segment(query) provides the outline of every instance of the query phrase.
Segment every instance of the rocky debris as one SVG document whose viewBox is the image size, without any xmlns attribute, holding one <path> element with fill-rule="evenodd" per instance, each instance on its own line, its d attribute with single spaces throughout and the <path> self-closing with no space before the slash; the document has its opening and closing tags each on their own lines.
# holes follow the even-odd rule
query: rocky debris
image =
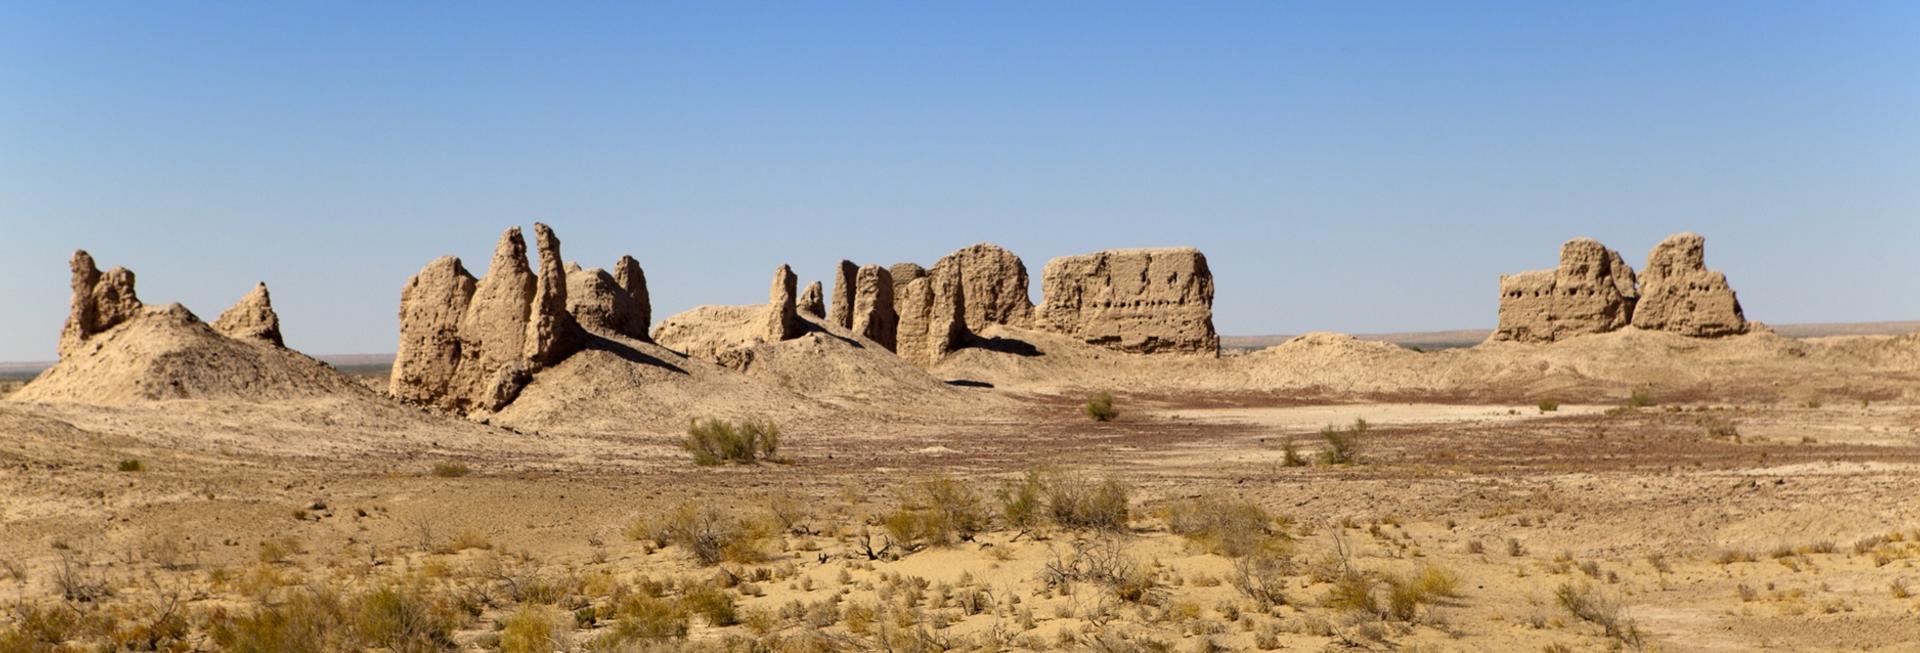
<svg viewBox="0 0 1920 653">
<path fill-rule="evenodd" d="M 775 342 L 796 338 L 804 333 L 803 322 L 798 318 L 796 292 L 797 278 L 789 266 L 783 264 L 776 271 L 772 281 L 764 335 L 766 340 Z"/>
<path fill-rule="evenodd" d="M 138 313 L 143 306 L 135 292 L 135 275 L 125 268 L 115 267 L 103 273 L 98 270 L 92 257 L 83 250 L 77 250 L 70 260 L 72 296 L 69 316 L 63 328 L 57 353 L 63 358 L 74 352 L 89 338 L 129 319 Z"/>
<path fill-rule="evenodd" d="M 850 328 L 853 332 L 872 340 L 890 351 L 895 350 L 898 320 L 894 302 L 894 283 L 887 268 L 870 264 L 858 269 Z"/>
<path fill-rule="evenodd" d="M 1634 273 L 1617 252 L 1592 239 L 1578 238 L 1562 244 L 1558 268 L 1502 276 L 1500 286 L 1499 325 L 1491 338 L 1495 340 L 1529 342 L 1551 342 L 1581 335 L 1612 331 L 1631 324 L 1638 292 Z"/>
<path fill-rule="evenodd" d="M 222 313 L 212 325 L 214 329 L 229 337 L 262 341 L 277 346 L 284 347 L 279 320 L 271 305 L 270 292 L 262 281 L 234 305 Z"/>
<path fill-rule="evenodd" d="M 583 333 L 568 310 L 567 293 L 567 273 L 560 254 L 560 241 L 548 226 L 542 223 L 534 223 L 535 239 L 541 262 L 541 271 L 536 280 L 536 288 L 525 343 L 525 359 L 537 366 L 551 365 L 580 350 L 584 342 Z"/>
<path fill-rule="evenodd" d="M 1704 237 L 1690 232 L 1669 236 L 1653 249 L 1640 278 L 1640 299 L 1633 313 L 1632 324 L 1640 329 L 1665 331 L 1695 337 L 1713 337 L 1748 333 L 1749 326 L 1736 295 L 1722 273 L 1708 270 L 1704 263 Z"/>
<path fill-rule="evenodd" d="M 850 261 L 842 260 L 837 264 L 828 322 L 848 329 L 852 329 L 853 303 L 858 267 Z"/>
<path fill-rule="evenodd" d="M 956 251 L 936 262 L 933 269 L 951 268 L 956 272 L 966 303 L 966 321 L 969 326 L 982 327 L 989 324 L 1026 325 L 1031 319 L 1033 308 L 1029 295 L 1029 277 L 1023 262 L 1010 251 L 992 244 L 980 243 Z"/>
<path fill-rule="evenodd" d="M 461 323 L 476 292 L 476 280 L 455 256 L 444 256 L 433 261 L 410 279 L 403 290 L 399 318 L 401 329 L 399 345 L 389 382 L 389 393 L 401 401 L 455 409 L 465 396 L 450 386 L 462 361 Z"/>
<path fill-rule="evenodd" d="M 644 271 L 634 258 L 630 255 L 621 257 L 615 266 L 613 276 L 617 285 L 628 293 L 635 305 L 637 313 L 633 319 L 638 321 L 641 327 L 636 338 L 644 340 L 648 337 L 648 329 L 652 322 L 650 296 Z"/>
<path fill-rule="evenodd" d="M 615 276 L 597 268 L 590 268 L 567 273 L 567 311 L 581 327 L 617 334 L 625 337 L 643 341 L 649 338 L 644 310 L 629 291 L 620 285 Z"/>
<path fill-rule="evenodd" d="M 802 292 L 798 300 L 798 311 L 819 318 L 825 318 L 827 314 L 823 294 L 823 288 L 821 282 L 817 280 L 808 284 Z"/>
<path fill-rule="evenodd" d="M 1085 342 L 1123 351 L 1142 353 L 1194 353 L 1213 356 L 1218 354 L 1218 337 L 1210 317 L 1215 285 L 1203 253 L 1193 248 L 1111 250 L 1050 260 L 1043 270 L 1044 302 L 1034 322 L 1041 328 L 1073 336 Z"/>
<path fill-rule="evenodd" d="M 933 366 L 948 354 L 964 346 L 970 336 L 966 320 L 966 304 L 959 273 L 952 267 L 938 268 L 930 274 L 923 273 L 904 284 L 896 301 L 899 311 L 896 352 L 907 361 L 924 368 Z"/>
</svg>

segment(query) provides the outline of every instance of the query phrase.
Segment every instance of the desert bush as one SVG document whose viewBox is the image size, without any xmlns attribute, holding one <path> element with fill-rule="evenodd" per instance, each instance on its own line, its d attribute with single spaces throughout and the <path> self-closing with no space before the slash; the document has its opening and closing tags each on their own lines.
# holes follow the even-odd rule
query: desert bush
<svg viewBox="0 0 1920 653">
<path fill-rule="evenodd" d="M 696 585 L 686 590 L 681 602 L 690 613 L 699 615 L 711 626 L 720 627 L 731 626 L 739 622 L 736 604 L 732 596 L 721 589 L 707 585 Z"/>
<path fill-rule="evenodd" d="M 904 544 L 917 543 L 936 546 L 950 545 L 956 541 L 969 541 L 987 525 L 988 514 L 979 498 L 963 484 L 946 475 L 940 475 L 917 483 L 908 498 L 886 521 L 886 529 L 896 540 Z"/>
<path fill-rule="evenodd" d="M 1106 422 L 1117 418 L 1118 414 L 1113 405 L 1113 397 L 1111 393 L 1104 391 L 1091 396 L 1083 406 L 1083 412 L 1091 419 L 1101 422 Z"/>
<path fill-rule="evenodd" d="M 1162 510 L 1170 531 L 1184 537 L 1209 553 L 1231 557 L 1242 557 L 1263 549 L 1285 550 L 1286 541 L 1278 535 L 1275 518 L 1257 505 L 1250 502 L 1209 495 L 1170 503 Z"/>
<path fill-rule="evenodd" d="M 1717 439 L 1724 439 L 1737 443 L 1741 442 L 1742 437 L 1736 423 L 1731 420 L 1723 418 L 1715 418 L 1708 421 L 1704 424 L 1707 437 Z"/>
<path fill-rule="evenodd" d="M 1322 453 L 1323 463 L 1334 465 L 1357 464 L 1362 439 L 1369 433 L 1369 424 L 1363 419 L 1356 418 L 1349 427 L 1341 428 L 1330 425 L 1326 426 L 1319 432 L 1327 447 Z"/>
<path fill-rule="evenodd" d="M 1002 522 L 1007 528 L 1023 533 L 1028 533 L 1037 528 L 1044 517 L 1043 504 L 1044 482 L 1040 470 L 1029 470 L 1019 479 L 1006 482 L 997 490 L 995 496 Z"/>
<path fill-rule="evenodd" d="M 1120 481 L 1110 478 L 1095 482 L 1084 477 L 1053 474 L 1045 481 L 1046 495 L 1050 519 L 1058 526 L 1071 529 L 1091 529 L 1107 531 L 1117 531 L 1126 529 L 1129 516 L 1129 487 Z"/>
<path fill-rule="evenodd" d="M 452 632 L 464 623 L 463 614 L 447 602 L 436 600 L 420 588 L 394 585 L 377 588 L 359 597 L 355 609 L 348 613 L 353 619 L 351 630 L 364 646 L 385 648 L 396 652 L 409 651 L 440 651 L 453 649 Z"/>
<path fill-rule="evenodd" d="M 294 592 L 278 605 L 264 605 L 244 614 L 231 615 L 219 610 L 210 618 L 207 629 L 210 640 L 229 653 L 321 653 L 349 648 L 354 641 L 347 630 L 348 607 L 341 597 L 327 589 L 315 588 Z"/>
<path fill-rule="evenodd" d="M 1557 401 L 1550 399 L 1543 399 L 1538 402 L 1537 406 L 1538 410 L 1542 413 L 1554 412 L 1558 410 L 1559 406 Z"/>
<path fill-rule="evenodd" d="M 683 447 L 693 455 L 696 464 L 703 466 L 719 465 L 726 462 L 751 463 L 761 459 L 772 460 L 777 452 L 780 440 L 779 428 L 770 421 L 748 420 L 737 423 L 716 419 L 691 421 Z"/>
<path fill-rule="evenodd" d="M 1282 452 L 1283 456 L 1282 465 L 1286 467 L 1299 467 L 1308 465 L 1309 461 L 1299 452 L 1295 441 L 1292 437 L 1288 437 L 1283 443 L 1282 448 Z"/>
<path fill-rule="evenodd" d="M 1657 404 L 1650 386 L 1641 386 L 1633 389 L 1625 402 L 1625 406 L 1629 408 L 1637 408 L 1650 407 Z"/>
<path fill-rule="evenodd" d="M 1105 586 L 1113 591 L 1115 597 L 1128 602 L 1149 603 L 1154 600 L 1156 585 L 1153 576 L 1124 552 L 1124 542 L 1117 536 L 1103 535 L 1096 538 L 1081 538 L 1071 542 L 1071 550 L 1064 553 L 1057 548 L 1050 546 L 1051 559 L 1042 566 L 1041 579 L 1048 587 L 1064 587 L 1075 582 L 1089 582 Z"/>
<path fill-rule="evenodd" d="M 135 473 L 145 471 L 146 468 L 143 462 L 137 459 L 127 459 L 119 462 L 117 468 L 119 472 Z"/>
<path fill-rule="evenodd" d="M 658 522 L 659 537 L 668 543 L 686 550 L 700 564 L 710 566 L 723 561 L 744 562 L 757 562 L 764 558 L 763 546 L 772 535 L 769 525 L 757 522 L 745 522 L 727 515 L 712 507 L 688 502 L 680 505 Z"/>
<path fill-rule="evenodd" d="M 1622 609 L 1617 599 L 1603 596 L 1589 585 L 1583 584 L 1577 586 L 1571 583 L 1563 583 L 1555 591 L 1555 599 L 1567 612 L 1575 617 L 1601 627 L 1606 635 L 1627 646 L 1638 649 L 1644 645 L 1644 636 L 1633 620 L 1622 615 Z"/>
<path fill-rule="evenodd" d="M 491 540 L 485 533 L 469 528 L 461 531 L 453 538 L 449 545 L 453 551 L 460 551 L 473 549 L 484 550 L 489 550 L 493 548 Z"/>
<path fill-rule="evenodd" d="M 615 605 L 614 614 L 617 620 L 607 633 L 596 640 L 595 649 L 613 650 L 626 645 L 682 638 L 690 631 L 690 619 L 688 611 L 681 603 L 646 593 L 635 593 L 625 597 Z"/>
<path fill-rule="evenodd" d="M 1322 606 L 1333 610 L 1376 615 L 1381 613 L 1374 591 L 1378 581 L 1370 574 L 1352 570 L 1344 570 L 1335 577 L 1328 593 L 1321 601 Z"/>
<path fill-rule="evenodd" d="M 301 552 L 303 548 L 298 540 L 290 536 L 281 536 L 260 542 L 258 548 L 258 558 L 261 563 L 278 564 L 284 563 L 292 556 Z"/>
<path fill-rule="evenodd" d="M 1231 586 L 1246 596 L 1265 605 L 1281 605 L 1288 602 L 1284 593 L 1288 580 L 1296 571 L 1293 559 L 1288 554 L 1278 551 L 1261 550 L 1235 560 Z"/>
<path fill-rule="evenodd" d="M 1387 576 L 1387 615 L 1397 620 L 1411 622 L 1417 619 L 1419 608 L 1433 603 L 1441 598 L 1456 598 L 1460 595 L 1458 575 L 1453 571 L 1435 566 L 1426 566 L 1407 576 Z"/>
<path fill-rule="evenodd" d="M 431 471 L 433 476 L 444 478 L 455 478 L 467 476 L 471 473 L 471 469 L 464 464 L 456 462 L 442 462 L 434 464 Z"/>
<path fill-rule="evenodd" d="M 13 607 L 0 615 L 0 650 L 5 652 L 38 653 L 42 651 L 60 651 L 59 646 L 75 636 L 80 627 L 81 612 L 62 606 L 43 606 L 27 601 L 18 601 Z"/>
<path fill-rule="evenodd" d="M 501 630 L 499 648 L 502 653 L 553 653 L 567 649 L 565 638 L 572 620 L 572 616 L 554 606 L 538 605 L 523 605 L 503 622 Z"/>
<path fill-rule="evenodd" d="M 320 587 L 293 592 L 277 604 L 262 605 L 237 616 L 218 609 L 208 618 L 205 628 L 209 640 L 228 653 L 322 653 L 331 651 L 379 648 L 401 653 L 454 650 L 452 633 L 466 624 L 468 615 L 445 597 L 434 595 L 419 587 L 407 585 L 382 585 L 349 599 Z"/>
</svg>

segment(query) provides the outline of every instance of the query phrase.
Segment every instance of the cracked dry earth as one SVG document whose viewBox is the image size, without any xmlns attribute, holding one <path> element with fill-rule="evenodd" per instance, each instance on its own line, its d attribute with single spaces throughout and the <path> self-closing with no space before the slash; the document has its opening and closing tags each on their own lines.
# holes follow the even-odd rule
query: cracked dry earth
<svg viewBox="0 0 1920 653">
<path fill-rule="evenodd" d="M 680 434 L 517 432 L 397 408 L 379 412 L 320 401 L 256 405 L 184 401 L 117 407 L 0 402 L 0 593 L 12 607 L 0 614 L 0 651 L 128 649 L 241 650 L 233 631 L 327 591 L 341 600 L 402 586 L 445 622 L 435 634 L 368 639 L 364 624 L 306 631 L 323 650 L 1268 650 L 1573 651 L 1915 650 L 1920 631 L 1920 406 L 1837 395 L 1798 403 L 1699 396 L 1629 409 L 1607 397 L 1557 406 L 1246 393 L 1117 394 L 1118 420 L 1094 423 L 1081 413 L 1082 396 L 983 389 L 1012 399 L 990 414 L 786 424 L 779 463 L 696 468 L 679 448 Z M 1051 523 L 1009 528 L 995 493 L 1036 468 L 1052 479 L 1115 480 L 1129 490 L 1125 527 L 1104 531 Z M 1273 591 L 1260 597 L 1243 589 L 1246 557 L 1223 553 L 1176 522 L 1207 501 L 1257 505 Z M 874 556 L 893 515 L 927 506 L 921 492 L 931 478 L 952 478 L 995 517 L 976 532 L 943 544 L 902 535 Z M 749 552 L 711 566 L 651 531 L 680 506 L 709 508 L 757 533 Z M 1321 464 L 1323 426 L 1368 422 L 1353 465 Z M 1132 581 L 1061 577 L 1061 564 L 1109 546 Z M 682 609 L 662 630 L 637 629 L 636 595 Z M 1436 591 L 1396 603 L 1397 587 L 1425 573 L 1447 578 Z M 718 588 L 732 615 L 696 607 L 702 588 Z M 40 625 L 56 613 L 74 615 L 56 636 Z M 1346 577 L 1359 579 L 1360 601 L 1340 599 Z"/>
</svg>

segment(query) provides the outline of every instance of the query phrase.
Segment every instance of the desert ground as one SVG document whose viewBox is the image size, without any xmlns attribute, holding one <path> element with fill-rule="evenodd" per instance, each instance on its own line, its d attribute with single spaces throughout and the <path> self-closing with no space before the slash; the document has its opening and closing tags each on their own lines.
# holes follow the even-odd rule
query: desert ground
<svg viewBox="0 0 1920 653">
<path fill-rule="evenodd" d="M 1319 333 L 1253 353 L 1216 358 L 1124 355 L 1041 333 L 999 327 L 985 334 L 1032 343 L 1032 351 L 962 350 L 932 370 L 932 386 L 890 379 L 823 325 L 819 334 L 762 346 L 760 371 L 801 392 L 751 401 L 595 390 L 585 399 L 534 383 L 515 405 L 482 423 L 386 401 L 378 369 L 361 374 L 359 390 L 268 400 L 69 401 L 31 386 L 0 403 L 0 563 L 7 587 L 0 650 L 1101 650 L 1733 651 L 1912 650 L 1920 639 L 1920 496 L 1910 490 L 1920 478 L 1920 342 L 1914 335 L 1789 339 L 1768 332 L 1708 341 L 1629 331 L 1538 346 L 1497 343 L 1431 352 Z M 773 419 L 782 434 L 772 461 L 699 466 L 683 448 L 689 417 Z M 1087 402 L 1110 392 L 1115 418 L 1090 419 Z M 833 362 L 856 372 L 797 377 Z M 1338 461 L 1326 435 L 1349 436 Z"/>
</svg>

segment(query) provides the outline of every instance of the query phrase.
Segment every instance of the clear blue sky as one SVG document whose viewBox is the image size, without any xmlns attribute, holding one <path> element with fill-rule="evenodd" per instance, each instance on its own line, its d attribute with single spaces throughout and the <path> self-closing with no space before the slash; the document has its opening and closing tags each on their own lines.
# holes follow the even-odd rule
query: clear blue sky
<svg viewBox="0 0 1920 653">
<path fill-rule="evenodd" d="M 630 252 L 646 266 L 659 317 L 700 304 L 763 302 L 772 268 L 788 261 L 809 281 L 838 259 L 927 262 L 970 242 L 995 241 L 1024 256 L 1036 280 L 1046 258 L 1112 247 L 1192 244 L 1206 251 L 1217 276 L 1216 324 L 1227 334 L 1491 327 L 1499 273 L 1550 266 L 1563 239 L 1596 236 L 1639 265 L 1660 237 L 1687 229 L 1707 234 L 1709 265 L 1728 273 L 1752 318 L 1776 322 L 1920 319 L 1920 2 L 1791 2 L 835 3 L 566 3 L 260 3 L 0 2 L 0 360 L 50 360 L 68 299 L 66 259 L 75 247 L 135 270 L 148 303 L 182 302 L 209 320 L 259 279 L 271 285 L 291 345 L 312 353 L 392 352 L 400 287 L 434 256 L 457 253 L 479 275 L 501 228 L 541 220 L 556 226 L 570 259 L 601 268 Z"/>
</svg>

